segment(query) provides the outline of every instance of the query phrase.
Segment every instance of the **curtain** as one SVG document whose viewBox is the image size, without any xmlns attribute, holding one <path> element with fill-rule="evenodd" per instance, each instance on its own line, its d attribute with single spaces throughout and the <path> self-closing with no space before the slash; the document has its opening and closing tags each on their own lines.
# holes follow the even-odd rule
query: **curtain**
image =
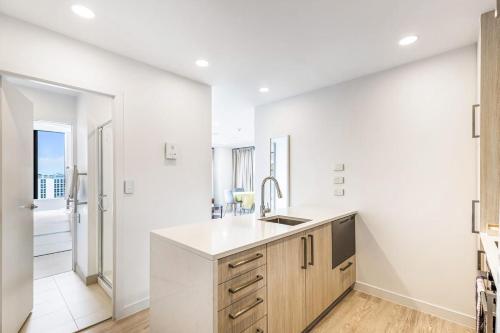
<svg viewBox="0 0 500 333">
<path fill-rule="evenodd" d="M 255 147 L 247 147 L 243 148 L 237 148 L 232 150 L 232 164 L 233 184 L 233 188 L 242 188 L 246 191 L 250 192 L 254 190 L 254 155 Z"/>
</svg>

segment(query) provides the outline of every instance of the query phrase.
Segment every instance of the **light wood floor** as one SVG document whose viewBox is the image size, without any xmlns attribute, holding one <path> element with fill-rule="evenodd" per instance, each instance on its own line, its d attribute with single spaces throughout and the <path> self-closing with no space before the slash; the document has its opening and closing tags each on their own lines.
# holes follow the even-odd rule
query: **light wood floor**
<svg viewBox="0 0 500 333">
<path fill-rule="evenodd" d="M 324 318 L 314 329 L 312 333 L 341 333 L 345 332 L 370 333 L 386 333 L 390 332 L 399 333 L 418 333 L 423 332 L 434 333 L 473 333 L 474 330 L 436 317 L 359 292 L 353 291 Z M 146 310 L 118 322 L 108 321 L 84 331 L 88 333 L 144 333 L 149 332 L 149 314 Z"/>
</svg>

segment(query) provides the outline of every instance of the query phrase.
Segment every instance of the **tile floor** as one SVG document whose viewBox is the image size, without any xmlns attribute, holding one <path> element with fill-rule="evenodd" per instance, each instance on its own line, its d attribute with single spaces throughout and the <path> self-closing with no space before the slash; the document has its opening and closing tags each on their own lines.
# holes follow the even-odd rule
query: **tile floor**
<svg viewBox="0 0 500 333">
<path fill-rule="evenodd" d="M 34 281 L 34 306 L 32 314 L 21 331 L 24 333 L 43 333 L 47 332 L 56 333 L 69 333 L 77 331 L 95 324 L 112 317 L 112 304 L 111 300 L 101 288 L 98 284 L 93 284 L 87 287 L 73 271 L 68 272 L 45 278 L 39 279 Z"/>
<path fill-rule="evenodd" d="M 39 279 L 59 274 L 66 272 L 72 271 L 72 251 L 67 251 L 58 253 L 36 257 L 34 257 L 34 280 Z"/>
</svg>

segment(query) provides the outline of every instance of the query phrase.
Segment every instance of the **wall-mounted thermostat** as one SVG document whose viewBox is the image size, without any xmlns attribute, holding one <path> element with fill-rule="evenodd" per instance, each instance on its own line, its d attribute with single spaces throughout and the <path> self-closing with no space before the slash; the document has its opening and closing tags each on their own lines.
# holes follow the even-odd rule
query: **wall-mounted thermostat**
<svg viewBox="0 0 500 333">
<path fill-rule="evenodd" d="M 344 164 L 342 163 L 337 164 L 335 165 L 335 169 L 333 170 L 338 171 L 344 171 Z"/>
<path fill-rule="evenodd" d="M 170 160 L 176 160 L 177 158 L 177 148 L 175 144 L 167 142 L 166 144 L 165 142 L 165 159 Z"/>
</svg>

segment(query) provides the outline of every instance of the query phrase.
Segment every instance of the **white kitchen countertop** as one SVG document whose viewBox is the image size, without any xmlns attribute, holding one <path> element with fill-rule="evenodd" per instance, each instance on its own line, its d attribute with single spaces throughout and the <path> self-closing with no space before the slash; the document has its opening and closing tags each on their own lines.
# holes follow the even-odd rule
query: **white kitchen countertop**
<svg viewBox="0 0 500 333">
<path fill-rule="evenodd" d="M 259 219 L 258 213 L 238 216 L 227 215 L 222 219 L 215 219 L 200 223 L 181 225 L 168 228 L 155 230 L 151 232 L 152 237 L 159 238 L 177 245 L 210 260 L 216 260 L 223 257 L 294 234 L 349 215 L 354 214 L 358 211 L 331 207 L 304 206 L 302 207 L 293 207 L 266 214 L 266 217 L 278 215 L 310 219 L 312 221 L 293 226 L 261 221 Z"/>
</svg>

